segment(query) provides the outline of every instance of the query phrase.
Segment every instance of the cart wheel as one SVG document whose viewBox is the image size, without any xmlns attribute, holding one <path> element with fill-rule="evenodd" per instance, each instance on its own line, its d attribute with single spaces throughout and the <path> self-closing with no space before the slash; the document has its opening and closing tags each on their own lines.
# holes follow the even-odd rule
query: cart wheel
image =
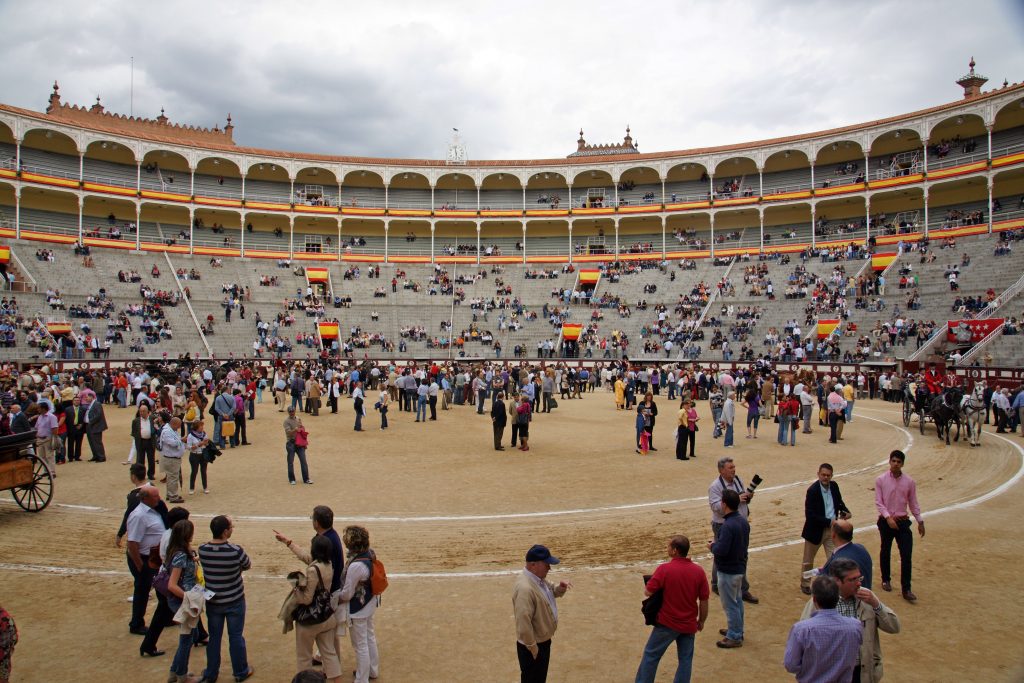
<svg viewBox="0 0 1024 683">
<path fill-rule="evenodd" d="M 925 432 L 925 425 L 926 419 L 924 410 L 921 410 L 918 415 L 919 419 L 919 423 L 920 433 L 923 436 Z"/>
<path fill-rule="evenodd" d="M 28 455 L 33 464 L 32 471 L 33 477 L 30 483 L 12 488 L 12 494 L 18 505 L 26 511 L 33 512 L 39 512 L 46 508 L 51 501 L 53 493 L 53 476 L 43 461 L 35 455 Z"/>
<path fill-rule="evenodd" d="M 911 420 L 912 412 L 912 408 L 908 401 L 904 401 L 903 406 L 903 423 L 905 427 L 909 427 Z"/>
</svg>

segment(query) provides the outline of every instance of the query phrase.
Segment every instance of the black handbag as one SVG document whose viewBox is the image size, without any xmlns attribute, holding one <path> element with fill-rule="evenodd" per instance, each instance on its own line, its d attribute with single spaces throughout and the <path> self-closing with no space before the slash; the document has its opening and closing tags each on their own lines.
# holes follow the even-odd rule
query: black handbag
<svg viewBox="0 0 1024 683">
<path fill-rule="evenodd" d="M 311 602 L 305 605 L 298 605 L 293 612 L 294 619 L 301 625 L 315 625 L 327 621 L 334 613 L 331 604 L 330 592 L 325 588 L 319 568 L 315 566 L 318 576 L 318 584 Z"/>
</svg>

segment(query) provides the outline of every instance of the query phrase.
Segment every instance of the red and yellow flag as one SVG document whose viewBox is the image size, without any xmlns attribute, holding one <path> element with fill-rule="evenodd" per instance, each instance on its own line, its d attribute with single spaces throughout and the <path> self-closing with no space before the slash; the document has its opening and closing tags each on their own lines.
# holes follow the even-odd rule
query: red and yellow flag
<svg viewBox="0 0 1024 683">
<path fill-rule="evenodd" d="M 883 271 L 891 264 L 895 261 L 898 255 L 894 252 L 890 253 L 877 253 L 872 255 L 871 260 L 871 266 L 873 271 Z"/>
<path fill-rule="evenodd" d="M 832 334 L 840 324 L 840 319 L 819 319 L 817 325 L 818 338 L 822 339 L 826 338 Z"/>
<path fill-rule="evenodd" d="M 10 248 L 7 246 L 0 246 L 0 264 L 7 264 L 10 260 Z"/>
<path fill-rule="evenodd" d="M 319 267 L 307 267 L 306 270 L 307 278 L 310 283 L 326 283 L 328 280 L 328 269 Z"/>
<path fill-rule="evenodd" d="M 582 324 L 571 324 L 567 323 L 562 325 L 562 333 L 563 339 L 570 341 L 574 341 L 578 339 L 582 331 Z"/>
<path fill-rule="evenodd" d="M 46 324 L 48 332 L 53 335 L 71 334 L 71 324 L 67 322 L 51 322 Z"/>
<path fill-rule="evenodd" d="M 330 322 L 319 322 L 318 327 L 319 333 L 322 340 L 335 339 L 339 337 L 339 324 Z"/>
<path fill-rule="evenodd" d="M 600 270 L 596 269 L 581 269 L 579 272 L 579 280 L 581 285 L 586 286 L 596 286 L 600 278 Z"/>
</svg>

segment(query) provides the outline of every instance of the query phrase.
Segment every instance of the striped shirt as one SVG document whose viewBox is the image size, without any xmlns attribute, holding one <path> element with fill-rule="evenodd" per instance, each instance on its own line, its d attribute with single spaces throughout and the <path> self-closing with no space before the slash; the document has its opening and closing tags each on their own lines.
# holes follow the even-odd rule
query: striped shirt
<svg viewBox="0 0 1024 683">
<path fill-rule="evenodd" d="M 241 572 L 251 568 L 250 558 L 241 547 L 231 543 L 206 543 L 199 547 L 199 556 L 205 579 L 206 588 L 216 594 L 209 601 L 216 604 L 227 604 L 232 603 L 244 597 L 244 590 Z"/>
</svg>

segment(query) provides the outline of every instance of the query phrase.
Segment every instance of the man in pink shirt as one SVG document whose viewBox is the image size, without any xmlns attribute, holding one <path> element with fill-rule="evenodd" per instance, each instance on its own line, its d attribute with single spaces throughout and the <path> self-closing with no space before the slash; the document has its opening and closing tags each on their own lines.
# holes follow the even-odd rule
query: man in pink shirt
<svg viewBox="0 0 1024 683">
<path fill-rule="evenodd" d="M 883 590 L 892 591 L 890 565 L 892 541 L 896 540 L 901 562 L 901 588 L 903 598 L 911 602 L 917 599 L 911 588 L 911 567 L 913 544 L 910 515 L 917 521 L 919 534 L 924 537 L 925 527 L 917 499 L 915 481 L 901 471 L 906 457 L 901 450 L 892 450 L 889 459 L 889 471 L 879 476 L 875 483 L 876 507 L 879 515 L 877 523 L 881 539 L 879 559 Z"/>
</svg>

